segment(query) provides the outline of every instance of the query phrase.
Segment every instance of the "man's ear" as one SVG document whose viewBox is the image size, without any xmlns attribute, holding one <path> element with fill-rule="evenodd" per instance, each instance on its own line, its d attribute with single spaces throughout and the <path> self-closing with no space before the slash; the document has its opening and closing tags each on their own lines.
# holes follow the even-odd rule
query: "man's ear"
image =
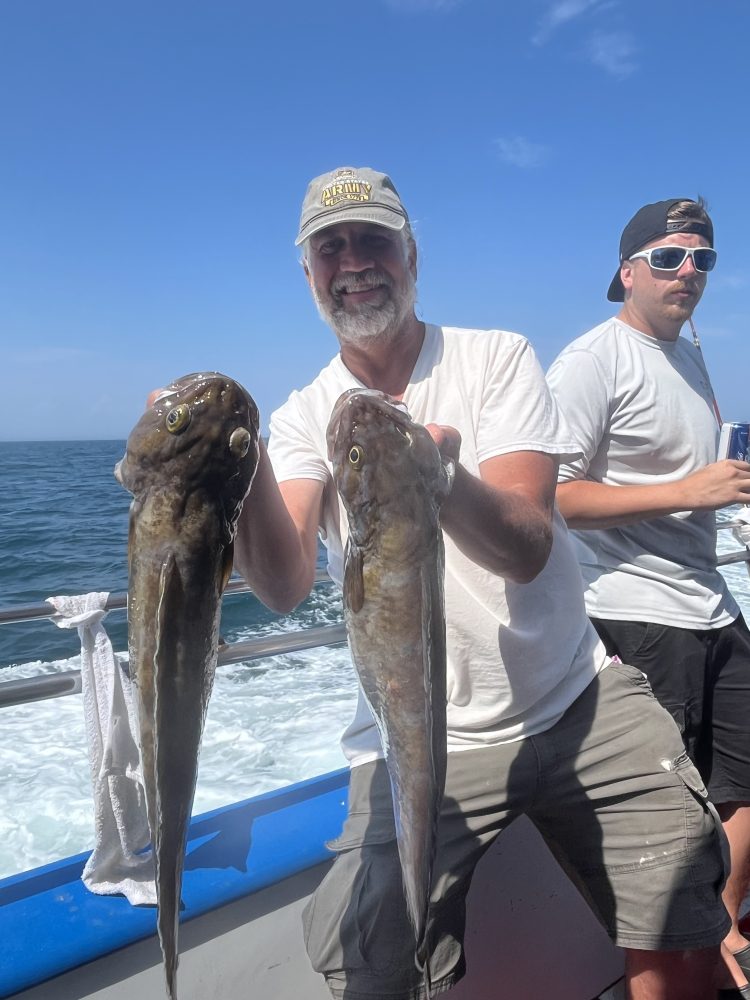
<svg viewBox="0 0 750 1000">
<path fill-rule="evenodd" d="M 409 238 L 408 243 L 408 264 L 409 270 L 415 282 L 416 282 L 418 269 L 417 262 L 417 249 L 415 240 L 413 238 Z"/>
<path fill-rule="evenodd" d="M 306 259 L 302 258 L 300 262 L 302 266 L 308 285 L 312 288 L 312 280 L 309 267 Z"/>
<path fill-rule="evenodd" d="M 624 289 L 626 293 L 632 289 L 633 281 L 633 262 L 628 260 L 624 260 L 621 265 L 620 272 L 620 278 Z"/>
</svg>

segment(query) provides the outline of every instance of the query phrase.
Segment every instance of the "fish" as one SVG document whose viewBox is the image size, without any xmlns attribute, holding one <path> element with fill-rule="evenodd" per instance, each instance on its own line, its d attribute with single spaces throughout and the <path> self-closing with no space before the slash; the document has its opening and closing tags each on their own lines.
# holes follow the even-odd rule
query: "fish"
<svg viewBox="0 0 750 1000">
<path fill-rule="evenodd" d="M 450 492 L 455 470 L 452 462 L 445 463 L 429 432 L 411 419 L 404 405 L 375 390 L 351 389 L 337 399 L 327 429 L 327 446 L 335 483 L 349 522 L 344 564 L 343 603 L 350 648 L 359 680 L 379 731 L 391 787 L 397 843 L 408 915 L 415 934 L 415 961 L 430 995 L 428 920 L 439 817 L 444 788 L 447 759 L 445 614 L 444 607 L 444 546 L 439 516 L 441 504 Z"/>
<path fill-rule="evenodd" d="M 124 458 L 115 467 L 115 478 L 133 494 L 129 518 L 128 567 L 128 633 L 129 667 L 139 722 L 139 738 L 148 822 L 155 861 L 158 929 L 169 999 L 177 999 L 178 930 L 185 851 L 195 789 L 201 739 L 217 661 L 221 596 L 232 571 L 234 538 L 238 519 L 257 467 L 259 450 L 259 414 L 254 400 L 240 384 L 218 372 L 206 372 L 181 376 L 160 392 L 129 433 Z"/>
</svg>

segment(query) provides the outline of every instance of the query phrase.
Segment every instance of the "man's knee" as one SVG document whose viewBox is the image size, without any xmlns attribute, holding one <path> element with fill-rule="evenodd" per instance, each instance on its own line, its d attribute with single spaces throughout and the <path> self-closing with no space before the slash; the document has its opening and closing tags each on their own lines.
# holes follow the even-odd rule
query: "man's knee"
<svg viewBox="0 0 750 1000">
<path fill-rule="evenodd" d="M 716 968 L 720 954 L 720 945 L 692 950 L 665 951 L 625 950 L 625 975 L 628 1000 L 705 1000 L 715 994 L 713 983 Z"/>
</svg>

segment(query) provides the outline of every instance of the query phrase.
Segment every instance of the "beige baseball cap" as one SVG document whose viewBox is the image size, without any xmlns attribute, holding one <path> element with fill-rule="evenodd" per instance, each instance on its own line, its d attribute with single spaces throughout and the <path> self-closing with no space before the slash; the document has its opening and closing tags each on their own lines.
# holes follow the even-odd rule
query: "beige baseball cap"
<svg viewBox="0 0 750 1000">
<path fill-rule="evenodd" d="M 409 219 L 394 184 L 387 175 L 366 167 L 341 167 L 313 179 L 308 186 L 301 211 L 299 232 L 295 242 L 296 247 L 320 230 L 339 223 L 349 221 L 370 222 L 395 230 L 401 230 Z"/>
</svg>

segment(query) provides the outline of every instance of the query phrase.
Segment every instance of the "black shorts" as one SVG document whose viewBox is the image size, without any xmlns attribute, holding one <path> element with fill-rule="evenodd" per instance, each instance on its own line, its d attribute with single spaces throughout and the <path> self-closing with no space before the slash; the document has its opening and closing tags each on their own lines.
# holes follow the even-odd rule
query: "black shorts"
<svg viewBox="0 0 750 1000">
<path fill-rule="evenodd" d="M 641 669 L 648 678 L 655 695 L 674 718 L 682 734 L 686 749 L 696 765 L 715 803 L 750 802 L 750 633 L 741 614 L 735 622 L 718 629 L 693 630 L 647 622 L 591 618 L 609 654 Z"/>
</svg>

